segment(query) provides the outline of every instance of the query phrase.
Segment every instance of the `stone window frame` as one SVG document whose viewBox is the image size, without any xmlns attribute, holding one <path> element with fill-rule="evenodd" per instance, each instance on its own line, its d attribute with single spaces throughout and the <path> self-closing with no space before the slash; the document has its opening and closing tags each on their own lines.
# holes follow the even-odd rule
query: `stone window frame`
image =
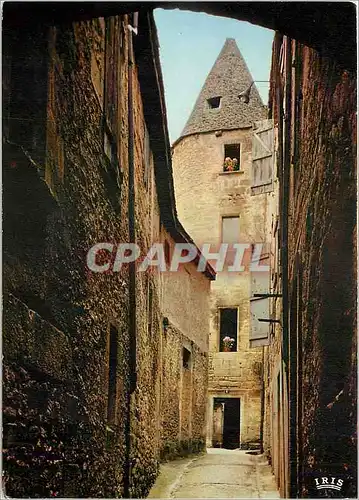
<svg viewBox="0 0 359 500">
<path fill-rule="evenodd" d="M 241 168 L 242 164 L 242 145 L 241 141 L 236 140 L 235 142 L 234 140 L 229 142 L 224 142 L 222 146 L 222 158 L 223 156 L 222 164 L 222 168 L 221 173 L 224 174 L 243 173 L 243 168 Z M 224 168 L 224 162 L 226 157 L 226 146 L 239 146 L 239 156 L 238 160 L 239 166 L 238 170 L 229 171 L 225 171 Z"/>
<path fill-rule="evenodd" d="M 220 330 L 221 326 L 220 321 L 221 317 L 220 312 L 223 309 L 236 309 L 237 311 L 237 328 L 235 350 L 228 351 L 233 353 L 235 352 L 239 352 L 239 306 L 237 303 L 236 305 L 232 305 L 220 306 L 217 307 L 217 318 L 218 330 L 217 345 L 218 351 L 216 352 L 227 352 L 222 350 L 221 349 L 221 334 Z"/>
<path fill-rule="evenodd" d="M 238 237 L 239 239 L 240 231 L 240 220 L 241 218 L 239 213 L 238 212 L 234 213 L 229 213 L 221 213 L 220 216 L 219 225 L 220 223 L 220 239 L 219 244 L 226 243 L 224 242 L 223 241 L 223 219 L 230 218 L 238 218 Z M 229 243 L 229 245 L 232 245 L 234 243 Z M 235 242 L 238 243 L 238 242 L 239 241 Z"/>
</svg>

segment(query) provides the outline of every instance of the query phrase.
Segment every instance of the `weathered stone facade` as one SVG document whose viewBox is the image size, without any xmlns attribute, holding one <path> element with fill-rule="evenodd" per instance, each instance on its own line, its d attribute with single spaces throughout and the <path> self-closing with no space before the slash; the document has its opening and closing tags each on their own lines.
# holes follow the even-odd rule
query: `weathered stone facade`
<svg viewBox="0 0 359 500">
<path fill-rule="evenodd" d="M 122 496 L 145 497 L 157 474 L 161 454 L 171 439 L 175 453 L 203 448 L 207 370 L 208 300 L 209 280 L 215 276 L 208 267 L 204 273 L 191 272 L 186 287 L 197 315 L 195 322 L 182 322 L 190 308 L 184 301 L 174 309 L 164 302 L 163 307 L 170 323 L 165 332 L 162 296 L 175 297 L 181 284 L 169 278 L 163 283 L 158 271 L 139 272 L 135 267 L 126 265 L 112 272 L 117 244 L 134 240 L 143 254 L 168 231 L 172 240 L 192 242 L 176 220 L 166 122 L 162 114 L 163 90 L 159 81 L 158 56 L 153 18 L 145 14 L 140 17 L 141 32 L 136 40 L 128 28 L 132 16 L 113 17 L 49 28 L 29 27 L 20 31 L 5 30 L 4 39 L 6 94 L 4 165 L 4 459 L 6 492 L 9 496 L 114 497 Z M 86 265 L 87 251 L 98 242 L 109 242 L 115 249 L 97 254 L 97 265 L 110 264 L 108 272 L 91 272 Z M 183 348 L 189 341 L 192 353 L 191 368 L 183 367 Z M 177 432 L 172 432 L 172 411 L 180 416 Z M 167 380 L 168 363 L 175 368 L 176 376 Z M 199 311 L 207 320 L 198 328 Z M 145 78 L 158 82 L 153 87 Z M 188 404 L 188 394 L 192 397 L 192 408 Z M 151 112 L 158 118 L 148 121 Z"/>
<path fill-rule="evenodd" d="M 197 265 L 192 262 L 179 267 L 179 272 L 169 271 L 161 273 L 161 311 L 164 319 L 164 323 L 161 343 L 161 355 L 163 362 L 162 378 L 161 385 L 162 389 L 161 398 L 162 431 L 161 451 L 163 458 L 172 457 L 179 453 L 185 453 L 189 451 L 201 451 L 205 448 L 206 428 L 206 412 L 208 377 L 208 349 L 210 280 L 204 274 L 197 271 Z M 173 255 L 175 242 L 167 233 L 163 233 L 162 239 L 168 242 L 170 250 L 169 254 Z"/>
<path fill-rule="evenodd" d="M 240 414 L 238 418 L 239 436 L 238 446 L 244 447 L 258 444 L 260 429 L 261 349 L 249 348 L 250 311 L 249 306 L 251 274 L 249 270 L 250 243 L 266 243 L 267 194 L 251 195 L 252 143 L 253 128 L 238 128 L 234 130 L 222 130 L 225 109 L 203 109 L 205 98 L 220 95 L 229 102 L 238 98 L 240 86 L 252 80 L 234 40 L 227 41 L 204 87 L 205 96 L 201 94 L 189 121 L 194 127 L 192 135 L 188 135 L 185 128 L 184 135 L 173 146 L 173 163 L 175 188 L 179 218 L 200 248 L 206 243 L 211 245 L 211 252 L 217 252 L 222 242 L 222 217 L 239 215 L 238 243 L 249 243 L 245 258 L 247 263 L 244 272 L 228 272 L 225 267 L 217 276 L 211 287 L 211 304 L 209 350 L 209 386 L 207 446 L 215 445 L 219 440 L 212 435 L 218 422 L 213 402 L 217 398 L 240 398 Z M 238 309 L 237 352 L 222 352 L 219 331 L 219 313 L 222 308 L 233 308 Z M 225 149 L 227 144 L 240 144 L 240 171 L 223 172 Z M 257 94 L 254 94 L 254 104 L 253 121 L 265 117 L 264 107 L 257 102 Z M 208 115 L 216 113 L 213 124 L 208 128 L 213 132 L 202 132 L 207 123 L 200 121 L 201 113 Z M 220 81 L 210 77 L 220 68 L 218 79 L 222 75 Z M 239 69 L 248 73 L 238 78 L 237 58 Z M 235 119 L 241 121 L 241 112 Z M 191 123 L 196 116 L 198 123 Z M 213 84 L 208 87 L 209 79 Z M 199 100 L 201 109 L 197 109 Z M 227 56 L 233 51 L 232 57 Z"/>
<path fill-rule="evenodd" d="M 356 82 L 355 75 L 331 60 L 319 55 L 316 51 L 277 34 L 273 48 L 271 110 L 277 130 L 277 183 L 278 205 L 273 212 L 278 214 L 278 221 L 273 226 L 272 290 L 284 295 L 273 303 L 273 317 L 282 319 L 282 327 L 273 329 L 272 342 L 266 353 L 266 449 L 270 450 L 274 471 L 283 496 L 309 498 L 325 496 L 325 492 L 316 489 L 314 478 L 324 476 L 340 478 L 343 482 L 341 497 L 356 497 L 357 444 L 356 437 L 356 230 Z"/>
</svg>

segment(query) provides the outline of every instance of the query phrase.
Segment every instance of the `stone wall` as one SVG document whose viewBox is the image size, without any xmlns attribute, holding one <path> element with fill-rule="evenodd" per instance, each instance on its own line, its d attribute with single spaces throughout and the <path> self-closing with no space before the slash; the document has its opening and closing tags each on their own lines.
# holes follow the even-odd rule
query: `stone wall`
<svg viewBox="0 0 359 500">
<path fill-rule="evenodd" d="M 95 242 L 127 240 L 126 216 L 119 216 L 115 198 L 121 199 L 122 207 L 127 207 L 127 164 L 125 150 L 118 149 L 123 175 L 122 185 L 114 188 L 114 196 L 109 195 L 101 130 L 102 110 L 91 80 L 91 53 L 97 49 L 95 42 L 101 26 L 96 21 L 74 25 L 66 29 L 53 28 L 50 33 L 49 56 L 49 100 L 41 103 L 47 110 L 47 119 L 41 124 L 47 132 L 45 145 L 33 142 L 24 153 L 21 137 L 10 127 L 10 144 L 6 152 L 6 168 L 5 233 L 8 237 L 5 249 L 5 315 L 4 344 L 5 362 L 15 374 L 23 370 L 34 392 L 38 378 L 48 392 L 43 401 L 27 394 L 25 384 L 20 384 L 19 404 L 11 399 L 12 384 L 5 382 L 4 397 L 9 409 L 9 420 L 5 426 L 14 424 L 24 431 L 20 439 L 8 442 L 8 494 L 15 496 L 37 492 L 41 496 L 50 496 L 50 490 L 62 496 L 113 496 L 123 493 L 124 460 L 126 456 L 125 433 L 129 384 L 128 293 L 128 274 L 126 269 L 115 275 L 90 273 L 86 267 L 86 252 Z M 107 427 L 107 348 L 110 325 L 118 329 L 119 340 L 116 421 L 109 431 Z M 28 485 L 18 479 L 41 452 L 44 462 L 41 467 L 31 467 L 32 477 Z M 58 341 L 61 337 L 67 340 L 66 360 L 62 360 L 63 372 L 54 371 L 61 351 Z M 59 406 L 61 391 L 57 390 L 67 378 L 69 382 L 68 396 L 70 403 L 63 408 Z M 19 447 L 24 442 L 28 457 L 18 460 Z M 49 443 L 56 451 L 46 463 Z M 51 341 L 48 330 L 58 331 L 58 339 Z M 126 102 L 124 98 L 119 105 L 126 118 Z M 20 334 L 18 348 L 9 348 Z M 66 472 L 64 482 L 58 472 L 63 467 Z M 76 436 L 65 429 L 78 427 Z M 44 151 L 46 146 L 46 155 L 36 155 L 37 149 Z M 26 52 L 26 32 L 22 46 Z M 34 348 L 37 344 L 43 345 L 42 351 Z M 120 450 L 120 460 L 114 450 Z M 17 105 L 13 95 L 11 104 Z M 27 230 L 21 231 L 21 223 Z"/>
<path fill-rule="evenodd" d="M 204 353 L 208 351 L 208 342 L 209 320 L 208 314 L 209 306 L 209 296 L 211 281 L 202 273 L 197 271 L 197 265 L 194 261 L 189 263 L 180 264 L 178 271 L 168 271 L 161 274 L 161 308 L 163 315 L 168 317 L 172 324 L 174 324 L 178 330 L 186 334 L 190 340 L 196 343 Z M 167 241 L 169 245 L 169 255 L 171 260 L 175 250 L 175 243 L 173 239 L 167 232 L 163 231 L 161 237 L 161 241 Z"/>
<path fill-rule="evenodd" d="M 275 440 L 277 411 L 275 404 L 276 382 L 281 355 L 280 346 L 282 335 L 290 335 L 290 343 L 295 344 L 294 351 L 290 351 L 289 372 L 293 374 L 288 393 L 282 383 L 279 389 L 279 411 L 286 412 L 286 397 L 293 398 L 294 424 L 287 420 L 283 422 L 280 439 L 282 449 L 290 449 L 292 465 L 289 476 L 292 490 L 300 496 L 314 498 L 321 494 L 315 488 L 313 476 L 335 476 L 344 480 L 342 494 L 352 498 L 356 496 L 356 404 L 356 355 L 356 286 L 355 236 L 356 216 L 356 156 L 355 143 L 356 82 L 355 76 L 315 51 L 291 42 L 292 59 L 295 63 L 291 70 L 291 111 L 287 119 L 291 125 L 290 138 L 290 165 L 283 165 L 289 172 L 289 235 L 288 239 L 289 279 L 289 299 L 283 306 L 289 313 L 288 332 L 277 329 L 267 356 L 267 418 L 266 447 Z M 283 39 L 277 34 L 273 52 L 272 79 L 279 70 L 279 56 Z M 278 469 L 278 452 L 274 469 L 285 493 L 288 489 L 287 471 Z M 273 92 L 272 110 L 275 123 L 279 122 L 278 110 L 281 103 Z M 280 268 L 277 260 L 274 270 L 280 279 Z M 278 247 L 278 235 L 274 234 L 273 243 Z M 272 444 L 271 455 L 276 452 Z"/>
<path fill-rule="evenodd" d="M 355 406 L 355 391 L 350 391 L 353 363 L 352 353 L 355 348 L 356 330 L 356 274 L 355 270 L 356 180 L 356 78 L 325 58 L 321 58 L 312 50 L 304 47 L 301 52 L 303 104 L 299 130 L 300 156 L 296 163 L 297 168 L 291 172 L 293 191 L 290 202 L 291 214 L 289 240 L 290 281 L 294 289 L 296 250 L 299 246 L 300 269 L 296 276 L 302 279 L 299 290 L 303 355 L 302 363 L 303 373 L 302 388 L 303 398 L 302 433 L 304 474 L 310 468 L 333 474 L 356 475 L 355 428 L 353 410 Z M 355 496 L 355 480 L 349 480 L 346 486 L 349 496 Z M 312 120 L 313 112 L 318 116 L 318 120 Z M 309 482 L 305 481 L 306 489 Z"/>
<path fill-rule="evenodd" d="M 238 243 L 253 243 L 266 242 L 268 205 L 268 194 L 251 195 L 252 128 L 214 133 L 195 134 L 183 138 L 175 144 L 173 151 L 173 161 L 174 179 L 178 213 L 180 221 L 200 248 L 205 243 L 211 244 L 211 251 L 217 252 L 221 243 L 221 216 L 239 216 L 240 232 Z M 249 349 L 249 338 L 250 317 L 249 308 L 250 286 L 250 274 L 248 267 L 251 252 L 250 247 L 245 255 L 246 265 L 245 271 L 240 273 L 218 272 L 216 279 L 211 286 L 211 300 L 209 354 L 209 370 L 208 437 L 207 444 L 211 445 L 213 422 L 213 397 L 241 397 L 241 444 L 244 448 L 247 443 L 259 440 L 260 416 L 260 397 L 261 383 L 260 378 L 261 348 Z M 238 307 L 238 352 L 219 352 L 219 307 Z M 241 143 L 240 172 L 223 172 L 224 145 Z"/>
<path fill-rule="evenodd" d="M 197 265 L 194 261 L 179 266 L 178 271 L 168 271 L 161 274 L 161 310 L 163 317 L 162 339 L 161 347 L 163 368 L 162 373 L 161 409 L 162 417 L 162 458 L 170 458 L 176 453 L 183 454 L 203 449 L 205 445 L 206 429 L 206 411 L 208 380 L 208 347 L 209 325 L 209 306 L 210 280 L 202 273 L 197 271 Z M 169 246 L 169 258 L 173 257 L 175 241 L 164 229 L 161 236 L 162 243 L 166 240 Z M 183 348 L 190 352 L 190 358 L 188 365 L 184 367 Z"/>
<path fill-rule="evenodd" d="M 227 38 L 223 47 L 206 79 L 183 131 L 180 137 L 200 133 L 219 130 L 233 130 L 252 126 L 253 121 L 265 119 L 266 112 L 255 84 L 244 59 L 238 48 L 234 39 Z M 246 91 L 251 85 L 251 100 L 246 103 L 237 98 L 239 94 Z M 211 109 L 207 100 L 220 97 L 220 102 L 217 108 Z"/>
<path fill-rule="evenodd" d="M 161 458 L 168 459 L 181 455 L 202 451 L 205 447 L 208 362 L 207 353 L 200 350 L 199 347 L 170 323 L 163 331 L 161 347 L 163 360 L 162 369 L 161 412 L 162 417 L 161 426 Z M 183 367 L 183 346 L 191 352 L 189 366 Z"/>
<path fill-rule="evenodd" d="M 145 497 L 157 474 L 162 441 L 160 412 L 162 373 L 161 332 L 162 324 L 160 280 L 157 272 L 136 272 L 136 284 L 132 298 L 136 304 L 136 352 L 131 348 L 134 332 L 130 330 L 129 268 L 125 265 L 117 272 L 92 273 L 85 264 L 88 249 L 98 242 L 120 243 L 128 241 L 129 132 L 128 127 L 128 19 L 124 16 L 53 28 L 47 33 L 30 29 L 7 33 L 4 49 L 7 54 L 8 108 L 4 154 L 4 431 L 6 493 L 11 496 L 119 497 L 129 493 L 133 497 Z M 152 155 L 145 149 L 145 121 L 137 69 L 134 65 L 133 75 L 135 202 L 135 222 L 136 240 L 143 254 L 159 237 L 161 229 Z M 192 375 L 193 395 L 193 439 L 201 440 L 200 425 L 204 418 L 203 396 L 206 365 L 205 358 L 194 347 Z M 35 114 L 42 109 L 36 121 L 26 121 L 27 106 L 33 106 L 33 88 L 38 82 Z M 113 262 L 115 255 L 105 252 L 97 256 L 97 263 Z M 117 359 L 116 382 L 111 389 L 110 366 Z M 116 355 L 111 354 L 111 334 L 117 329 Z M 115 397 L 111 419 L 108 410 L 111 390 Z M 174 405 L 172 385 L 166 400 Z M 173 362 L 179 363 L 181 350 L 178 346 Z M 171 361 L 171 348 L 164 347 L 167 361 Z M 188 287 L 190 294 L 196 285 L 192 279 Z M 131 387 L 136 374 L 137 381 L 134 392 Z M 21 71 L 29 77 L 22 81 Z"/>
<path fill-rule="evenodd" d="M 263 213 L 265 215 L 266 195 L 250 196 L 251 176 L 252 128 L 232 131 L 224 131 L 218 136 L 214 133 L 195 134 L 184 138 L 175 145 L 173 152 L 173 166 L 177 208 L 180 220 L 184 227 L 188 230 L 199 247 L 204 243 L 219 244 L 221 236 L 221 215 L 240 215 L 240 232 L 241 242 L 250 243 L 265 240 Z M 223 172 L 224 144 L 241 143 L 241 168 L 239 172 Z"/>
</svg>

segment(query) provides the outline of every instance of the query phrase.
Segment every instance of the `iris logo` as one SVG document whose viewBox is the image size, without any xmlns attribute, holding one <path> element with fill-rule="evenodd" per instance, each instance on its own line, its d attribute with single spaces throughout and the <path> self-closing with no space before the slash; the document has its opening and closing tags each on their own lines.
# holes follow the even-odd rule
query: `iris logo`
<svg viewBox="0 0 359 500">
<path fill-rule="evenodd" d="M 318 490 L 325 489 L 330 489 L 340 491 L 343 485 L 343 481 L 342 479 L 338 479 L 334 477 L 323 477 L 319 478 L 315 478 L 316 489 Z"/>
</svg>

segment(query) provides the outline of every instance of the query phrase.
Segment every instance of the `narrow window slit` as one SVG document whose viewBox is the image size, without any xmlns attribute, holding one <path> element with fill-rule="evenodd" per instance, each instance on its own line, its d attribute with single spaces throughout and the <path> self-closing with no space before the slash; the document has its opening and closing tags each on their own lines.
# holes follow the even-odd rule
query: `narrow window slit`
<svg viewBox="0 0 359 500">
<path fill-rule="evenodd" d="M 215 109 L 220 107 L 221 100 L 221 96 L 217 96 L 212 98 L 207 99 L 208 104 L 210 109 Z"/>
</svg>

